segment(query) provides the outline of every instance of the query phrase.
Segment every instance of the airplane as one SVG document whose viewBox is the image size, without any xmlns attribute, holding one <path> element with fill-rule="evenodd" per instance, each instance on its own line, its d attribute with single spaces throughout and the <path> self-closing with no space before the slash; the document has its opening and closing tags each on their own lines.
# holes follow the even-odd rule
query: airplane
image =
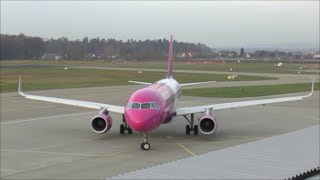
<svg viewBox="0 0 320 180">
<path fill-rule="evenodd" d="M 181 108 L 177 107 L 179 99 L 182 94 L 181 88 L 188 86 L 211 83 L 216 81 L 211 81 L 179 84 L 172 76 L 172 68 L 173 58 L 172 60 L 173 48 L 172 36 L 171 34 L 168 56 L 168 64 L 167 77 L 154 83 L 141 82 L 137 81 L 128 81 L 130 82 L 144 85 L 144 87 L 134 92 L 129 98 L 125 106 L 120 106 L 108 104 L 83 101 L 59 98 L 25 94 L 22 92 L 21 79 L 19 75 L 18 93 L 22 96 L 29 99 L 37 100 L 76 106 L 100 110 L 92 119 L 90 125 L 92 130 L 96 133 L 100 134 L 108 132 L 112 126 L 112 118 L 109 113 L 110 112 L 122 114 L 122 119 L 123 123 L 120 126 L 120 134 L 124 134 L 126 131 L 131 135 L 133 130 L 141 133 L 144 139 L 140 146 L 142 150 L 149 150 L 151 146 L 148 141 L 149 134 L 163 124 L 170 123 L 175 116 L 183 116 L 189 123 L 186 127 L 185 132 L 188 136 L 192 131 L 194 135 L 198 135 L 199 131 L 205 135 L 210 135 L 217 131 L 217 121 L 213 111 L 218 110 L 257 105 L 263 105 L 273 103 L 286 102 L 300 100 L 309 97 L 313 94 L 314 78 L 313 78 L 311 91 L 308 95 L 266 99 L 242 101 L 236 102 L 216 104 L 212 104 L 204 106 L 186 107 Z M 203 113 L 198 119 L 197 124 L 195 124 L 194 115 L 196 113 Z"/>
</svg>

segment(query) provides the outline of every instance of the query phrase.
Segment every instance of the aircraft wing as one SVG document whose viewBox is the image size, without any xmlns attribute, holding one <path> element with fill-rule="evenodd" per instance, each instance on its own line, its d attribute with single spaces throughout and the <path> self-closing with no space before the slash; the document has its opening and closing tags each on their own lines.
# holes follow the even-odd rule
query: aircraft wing
<svg viewBox="0 0 320 180">
<path fill-rule="evenodd" d="M 274 103 L 287 102 L 292 101 L 301 100 L 307 97 L 309 97 L 313 94 L 314 84 L 314 79 L 313 79 L 311 92 L 307 95 L 303 96 L 295 96 L 291 97 L 275 98 L 267 99 L 255 100 L 243 101 L 227 103 L 216 104 L 203 106 L 191 107 L 177 108 L 176 111 L 176 115 L 185 115 L 195 113 L 202 113 L 206 111 L 206 109 L 215 110 L 227 109 L 241 107 L 257 105 L 262 105 Z"/>
<path fill-rule="evenodd" d="M 180 87 L 190 86 L 204 84 L 215 82 L 217 81 L 205 81 L 207 82 L 202 82 L 188 83 L 182 83 L 181 82 Z"/>
<path fill-rule="evenodd" d="M 84 101 L 75 100 L 59 98 L 42 96 L 35 95 L 31 95 L 23 93 L 21 89 L 21 77 L 19 77 L 19 82 L 18 91 L 20 95 L 25 97 L 25 98 L 42 101 L 57 103 L 68 105 L 70 105 L 82 107 L 94 109 L 105 109 L 110 112 L 121 113 L 119 114 L 124 114 L 124 107 L 122 106 L 111 105 L 107 104 L 99 103 Z"/>
</svg>

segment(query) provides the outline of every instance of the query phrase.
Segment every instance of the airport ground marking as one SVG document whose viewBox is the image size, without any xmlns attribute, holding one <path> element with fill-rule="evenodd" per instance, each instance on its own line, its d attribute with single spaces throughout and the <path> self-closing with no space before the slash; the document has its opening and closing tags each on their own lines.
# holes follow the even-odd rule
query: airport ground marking
<svg viewBox="0 0 320 180">
<path fill-rule="evenodd" d="M 126 150 L 122 150 L 110 153 L 106 154 L 102 154 L 98 156 L 100 157 L 107 157 L 115 155 L 126 152 L 132 151 L 134 149 L 124 149 Z"/>
<path fill-rule="evenodd" d="M 12 124 L 24 122 L 36 121 L 38 120 L 49 119 L 56 118 L 65 117 L 79 115 L 87 114 L 91 114 L 94 112 L 92 111 L 88 112 L 83 112 L 79 113 L 65 114 L 61 115 L 53 116 L 42 117 L 29 119 L 23 120 L 19 120 L 9 121 L 1 122 L 0 124 L 3 125 Z"/>
<path fill-rule="evenodd" d="M 181 144 L 177 144 L 186 151 L 193 156 L 195 156 L 197 155 L 183 145 Z"/>
<path fill-rule="evenodd" d="M 46 151 L 42 151 L 26 150 L 18 150 L 6 149 L 2 149 L 0 150 L 4 152 L 8 152 L 25 153 L 38 153 L 45 154 L 62 155 L 66 155 L 77 156 L 94 157 L 106 157 L 118 154 L 125 152 L 131 151 L 133 149 L 127 149 L 119 151 L 113 152 L 106 154 L 89 154 L 73 153 L 58 152 Z"/>
<path fill-rule="evenodd" d="M 1 151 L 5 152 L 9 152 L 24 153 L 39 153 L 46 154 L 61 155 L 65 155 L 80 156 L 92 157 L 96 157 L 100 155 L 86 154 L 70 153 L 58 152 L 44 151 L 40 151 L 24 150 L 17 150 L 5 149 L 1 149 Z"/>
<path fill-rule="evenodd" d="M 233 140 L 219 141 L 214 141 L 211 143 L 227 143 L 242 142 L 250 142 L 257 141 L 262 139 L 264 138 L 250 138 L 252 139 L 247 139 Z"/>
</svg>

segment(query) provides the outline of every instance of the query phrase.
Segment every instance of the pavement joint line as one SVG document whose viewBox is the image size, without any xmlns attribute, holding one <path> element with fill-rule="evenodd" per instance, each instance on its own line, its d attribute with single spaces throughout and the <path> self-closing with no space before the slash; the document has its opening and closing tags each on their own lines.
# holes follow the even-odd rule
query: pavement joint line
<svg viewBox="0 0 320 180">
<path fill-rule="evenodd" d="M 0 123 L 1 125 L 12 124 L 24 122 L 27 122 L 40 120 L 47 119 L 56 118 L 63 117 L 72 116 L 86 114 L 90 114 L 94 112 L 92 111 L 88 112 L 76 113 L 70 114 L 66 114 L 54 116 L 50 116 L 37 118 L 28 119 L 24 120 L 20 120 L 8 121 L 2 122 Z"/>
<path fill-rule="evenodd" d="M 121 151 L 111 152 L 113 153 L 101 154 L 89 154 L 73 153 L 56 152 L 46 151 L 41 151 L 25 150 L 16 150 L 6 149 L 2 149 L 0 150 L 4 152 L 8 152 L 25 153 L 38 153 L 47 154 L 64 155 L 80 156 L 93 157 L 106 157 L 118 154 L 129 151 L 133 150 L 131 149 L 126 149 Z"/>
<path fill-rule="evenodd" d="M 254 139 L 254 137 L 250 136 L 243 136 L 239 135 L 241 136 L 234 135 L 230 135 L 228 136 L 228 135 L 224 137 L 227 137 L 234 138 L 247 139 Z"/>
<path fill-rule="evenodd" d="M 96 156 L 100 156 L 98 155 L 84 154 L 70 153 L 56 152 L 44 151 L 40 151 L 24 150 L 15 150 L 5 149 L 1 149 L 1 151 L 6 152 L 10 152 L 25 153 L 38 153 L 49 154 L 64 155 L 82 156 L 92 157 Z"/>
<path fill-rule="evenodd" d="M 247 139 L 237 140 L 233 140 L 219 141 L 214 141 L 211 143 L 225 143 L 240 142 L 244 142 L 257 141 L 262 139 L 264 138 L 250 138 L 252 139 Z"/>
<path fill-rule="evenodd" d="M 89 155 L 89 153 L 87 157 L 89 157 L 84 159 L 100 157 L 105 157 L 121 153 L 126 151 L 130 151 L 128 150 L 124 150 L 122 151 L 116 152 L 103 155 Z M 47 168 L 49 167 L 56 166 L 60 165 L 61 163 L 57 163 L 55 164 L 43 167 L 33 169 L 29 170 L 26 172 L 35 171 L 41 169 Z M 8 177 L 14 175 L 12 176 L 19 174 L 25 173 L 26 171 L 22 171 L 24 172 L 20 172 L 12 174 L 2 177 L 0 178 Z M 66 163 L 62 163 L 63 164 L 68 163 L 72 163 L 70 162 L 64 162 Z M 81 160 L 85 160 L 83 159 L 78 159 Z M 16 151 L 15 150 L 12 150 L 12 151 Z M 2 148 L 1 151 L 3 151 Z M 16 150 L 17 151 L 18 151 L 20 150 Z M 131 148 L 130 150 L 132 150 Z M 78 161 L 77 159 L 76 161 Z"/>
<path fill-rule="evenodd" d="M 183 145 L 181 144 L 177 144 L 186 151 L 193 156 L 195 156 L 197 155 Z"/>
<path fill-rule="evenodd" d="M 262 110 L 251 110 L 243 109 L 243 111 L 254 113 L 260 112 Z"/>
</svg>

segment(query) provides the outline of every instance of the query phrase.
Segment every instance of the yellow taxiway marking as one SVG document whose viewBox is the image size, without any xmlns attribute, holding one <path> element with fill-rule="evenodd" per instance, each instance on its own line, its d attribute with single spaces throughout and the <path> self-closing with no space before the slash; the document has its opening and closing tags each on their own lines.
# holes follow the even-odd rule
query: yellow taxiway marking
<svg viewBox="0 0 320 180">
<path fill-rule="evenodd" d="M 186 151 L 193 156 L 195 156 L 197 155 L 183 145 L 181 144 L 177 144 L 184 149 Z"/>
<path fill-rule="evenodd" d="M 135 147 L 135 145 L 131 145 L 133 146 L 127 146 L 128 149 L 126 149 L 114 152 L 106 154 L 101 154 L 96 156 L 102 157 L 106 157 L 111 156 L 122 153 L 127 152 L 134 150 L 135 149 L 131 147 Z"/>
</svg>

